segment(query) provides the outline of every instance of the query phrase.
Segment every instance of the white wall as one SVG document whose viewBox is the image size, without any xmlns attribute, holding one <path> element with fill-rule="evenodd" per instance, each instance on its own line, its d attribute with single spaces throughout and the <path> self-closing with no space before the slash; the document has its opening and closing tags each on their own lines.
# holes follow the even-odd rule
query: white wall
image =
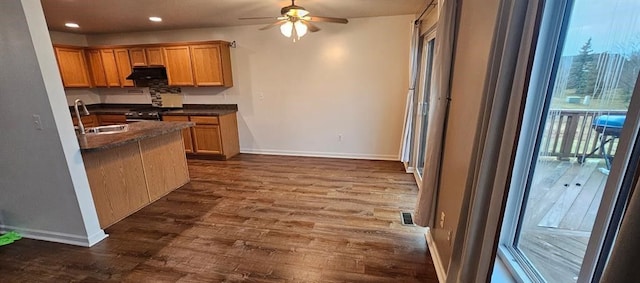
<svg viewBox="0 0 640 283">
<path fill-rule="evenodd" d="M 236 103 L 239 107 L 240 144 L 242 152 L 327 156 L 397 160 L 402 127 L 405 96 L 408 83 L 408 58 L 411 25 L 414 15 L 352 19 L 348 25 L 320 24 L 322 31 L 306 36 L 296 44 L 281 35 L 277 28 L 266 31 L 257 31 L 262 26 L 247 26 L 101 35 L 87 35 L 88 46 L 215 40 L 236 41 L 238 47 L 232 50 L 234 88 L 183 88 L 184 103 Z M 147 101 L 146 94 L 134 95 L 111 90 L 99 90 L 102 102 L 115 103 L 137 103 Z"/>
<path fill-rule="evenodd" d="M 57 44 L 61 44 L 77 46 L 88 46 L 87 39 L 85 35 L 81 34 L 77 34 L 69 33 L 54 31 L 49 31 L 52 43 Z"/>
<path fill-rule="evenodd" d="M 442 160 L 441 176 L 437 194 L 436 215 L 446 214 L 443 228 L 433 226 L 431 230 L 443 265 L 447 268 L 451 257 L 452 249 L 451 240 L 456 238 L 455 232 L 459 222 L 462 203 L 470 166 L 473 148 L 481 106 L 481 100 L 488 68 L 489 57 L 496 24 L 497 14 L 500 4 L 499 0 L 477 1 L 464 0 L 461 5 L 458 35 L 457 33 L 451 82 L 451 99 L 445 133 L 445 142 Z"/>
<path fill-rule="evenodd" d="M 89 246 L 104 238 L 105 234 L 99 226 L 79 148 L 65 101 L 65 96 L 39 0 L 5 0 L 0 3 L 0 65 L 0 127 L 2 131 L 0 138 L 0 230 L 18 230 L 26 237 Z M 42 130 L 35 129 L 33 115 L 39 115 Z"/>
</svg>

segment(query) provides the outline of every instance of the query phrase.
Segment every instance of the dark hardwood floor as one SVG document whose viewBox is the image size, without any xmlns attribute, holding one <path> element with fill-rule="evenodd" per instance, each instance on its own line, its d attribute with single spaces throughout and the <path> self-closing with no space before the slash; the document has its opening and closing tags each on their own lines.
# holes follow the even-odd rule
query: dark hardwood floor
<svg viewBox="0 0 640 283">
<path fill-rule="evenodd" d="M 90 249 L 26 239 L 0 247 L 0 282 L 94 282 L 99 281 L 156 282 L 438 282 L 433 264 L 427 249 L 422 228 L 401 225 L 399 211 L 413 211 L 418 189 L 412 175 L 404 173 L 401 162 L 251 155 L 242 154 L 228 161 L 189 160 L 191 182 L 106 230 L 110 237 Z"/>
</svg>

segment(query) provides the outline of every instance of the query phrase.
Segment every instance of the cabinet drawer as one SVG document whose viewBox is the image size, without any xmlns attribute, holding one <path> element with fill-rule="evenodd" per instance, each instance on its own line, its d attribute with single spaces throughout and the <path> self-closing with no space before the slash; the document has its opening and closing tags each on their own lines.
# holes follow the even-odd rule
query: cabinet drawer
<svg viewBox="0 0 640 283">
<path fill-rule="evenodd" d="M 197 124 L 210 124 L 215 125 L 219 124 L 219 120 L 217 116 L 191 116 L 190 119 L 193 122 Z"/>
<path fill-rule="evenodd" d="M 189 117 L 187 116 L 162 116 L 162 120 L 165 121 L 174 121 L 183 122 L 187 122 L 189 121 Z"/>
<path fill-rule="evenodd" d="M 126 117 L 123 115 L 110 115 L 105 114 L 101 115 L 98 115 L 98 118 L 100 125 L 106 125 L 121 124 L 126 123 Z"/>
</svg>

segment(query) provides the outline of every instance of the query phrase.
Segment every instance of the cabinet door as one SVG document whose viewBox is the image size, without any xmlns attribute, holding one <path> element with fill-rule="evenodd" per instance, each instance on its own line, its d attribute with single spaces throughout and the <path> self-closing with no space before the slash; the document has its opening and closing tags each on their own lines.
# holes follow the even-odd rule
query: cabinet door
<svg viewBox="0 0 640 283">
<path fill-rule="evenodd" d="M 222 145 L 220 132 L 219 125 L 207 125 L 197 124 L 192 129 L 193 133 L 193 137 L 194 151 L 199 154 L 203 153 L 208 154 L 222 154 Z"/>
<path fill-rule="evenodd" d="M 189 153 L 193 153 L 194 152 L 193 147 L 193 143 L 192 139 L 191 128 L 186 128 L 182 130 L 182 134 L 184 142 L 185 152 Z M 163 121 L 173 121 L 186 122 L 190 121 L 188 116 L 164 116 L 162 117 Z"/>
<path fill-rule="evenodd" d="M 99 124 L 102 126 L 103 125 L 107 125 L 122 124 L 126 123 L 126 117 L 123 115 L 108 115 L 104 114 L 102 115 L 98 115 Z"/>
<path fill-rule="evenodd" d="M 220 86 L 224 85 L 223 78 L 223 73 L 221 59 L 220 47 L 217 45 L 196 45 L 190 47 L 192 64 L 193 64 L 193 73 L 196 86 Z"/>
<path fill-rule="evenodd" d="M 130 59 L 130 65 L 133 66 L 147 66 L 147 59 L 144 48 L 132 48 L 128 50 Z"/>
<path fill-rule="evenodd" d="M 114 50 L 110 49 L 104 49 L 100 51 L 103 65 L 106 78 L 107 86 L 110 87 L 120 87 L 120 76 L 119 74 Z"/>
<path fill-rule="evenodd" d="M 99 126 L 98 124 L 96 115 L 90 114 L 92 115 L 85 116 L 81 116 L 81 120 L 84 127 L 86 128 Z M 74 126 L 78 126 L 78 125 L 77 116 L 76 118 L 74 114 L 72 118 L 72 119 Z"/>
<path fill-rule="evenodd" d="M 177 46 L 173 47 L 164 47 L 163 50 L 169 85 L 176 86 L 192 86 L 194 85 L 191 60 L 190 51 L 188 46 Z"/>
<path fill-rule="evenodd" d="M 160 65 L 164 66 L 163 54 L 162 49 L 161 47 L 150 47 L 152 48 L 147 48 L 145 49 L 146 57 L 146 61 L 149 66 L 156 65 Z"/>
<path fill-rule="evenodd" d="M 134 86 L 134 82 L 131 80 L 127 80 L 126 77 L 131 74 L 132 70 L 130 63 L 129 53 L 127 49 L 114 49 L 116 60 L 121 86 Z"/>
<path fill-rule="evenodd" d="M 102 58 L 100 50 L 87 50 L 87 56 L 92 79 L 93 85 L 97 87 L 106 87 L 107 85 L 106 78 L 102 61 Z"/>
<path fill-rule="evenodd" d="M 57 60 L 64 87 L 90 87 L 90 83 L 83 49 L 77 48 L 72 48 L 54 47 Z"/>
</svg>

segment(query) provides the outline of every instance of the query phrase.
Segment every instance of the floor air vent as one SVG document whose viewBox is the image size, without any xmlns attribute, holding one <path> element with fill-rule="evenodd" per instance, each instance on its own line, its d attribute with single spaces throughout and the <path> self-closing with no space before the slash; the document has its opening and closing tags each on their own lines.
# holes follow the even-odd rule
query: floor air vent
<svg viewBox="0 0 640 283">
<path fill-rule="evenodd" d="M 401 217 L 403 226 L 404 225 L 414 225 L 413 219 L 412 218 L 412 214 L 408 212 L 401 212 Z"/>
</svg>

